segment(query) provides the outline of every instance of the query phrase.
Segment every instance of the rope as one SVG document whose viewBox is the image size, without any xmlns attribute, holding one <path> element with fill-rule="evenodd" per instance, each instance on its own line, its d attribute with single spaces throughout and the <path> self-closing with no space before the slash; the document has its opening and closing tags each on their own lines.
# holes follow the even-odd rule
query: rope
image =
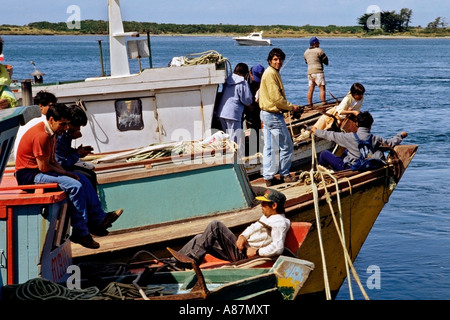
<svg viewBox="0 0 450 320">
<path fill-rule="evenodd" d="M 31 279 L 17 287 L 15 293 L 16 298 L 20 300 L 88 300 L 94 297 L 99 293 L 99 289 L 96 287 L 92 287 L 85 289 L 69 289 L 63 286 L 42 278 L 34 278 L 36 279 Z"/>
<path fill-rule="evenodd" d="M 338 236 L 342 246 L 346 263 L 347 279 L 348 277 L 350 296 L 353 301 L 353 294 L 351 286 L 350 272 L 349 271 L 348 266 L 350 266 L 353 275 L 360 289 L 366 300 L 370 300 L 366 293 L 362 285 L 359 277 L 351 261 L 351 258 L 346 248 L 344 236 L 344 230 L 342 216 L 342 211 L 341 206 L 338 186 L 338 182 L 335 176 L 333 176 L 331 172 L 320 166 L 318 166 L 321 177 L 324 183 L 324 187 L 326 196 L 326 200 L 329 205 L 332 216 L 336 229 Z M 340 229 L 332 206 L 330 193 L 327 190 L 325 181 L 323 177 L 324 172 L 334 180 L 336 186 L 336 190 L 340 220 L 341 227 Z M 315 149 L 314 133 L 312 136 L 312 149 L 313 159 L 312 163 L 314 167 L 314 159 L 317 157 Z M 311 169 L 311 178 L 313 190 L 317 188 L 314 182 L 313 169 Z M 315 208 L 318 195 L 317 196 L 317 190 L 314 194 L 314 198 Z M 316 210 L 316 221 L 319 214 Z M 350 193 L 351 189 L 350 181 L 347 179 L 350 186 Z M 318 239 L 321 240 L 321 234 Z M 323 262 L 325 258 L 323 255 Z M 326 274 L 325 270 L 324 272 L 325 276 Z M 328 278 L 326 275 L 326 281 Z M 318 204 L 317 209 L 318 211 Z M 325 269 L 325 262 L 324 267 Z M 319 232 L 319 226 L 318 229 Z M 327 295 L 328 298 L 328 292 Z"/>
<path fill-rule="evenodd" d="M 311 183 L 314 199 L 315 216 L 316 220 L 316 225 L 318 233 L 319 243 L 323 268 L 323 273 L 325 289 L 326 296 L 327 300 L 331 300 L 331 297 L 329 281 L 327 271 L 325 255 L 322 237 L 320 217 L 318 198 L 318 191 L 316 183 L 314 181 L 314 172 L 313 170 L 315 162 L 317 159 L 314 135 L 311 136 L 312 144 L 312 166 L 310 171 L 310 175 Z"/>
<path fill-rule="evenodd" d="M 335 181 L 337 199 L 339 212 L 341 230 L 341 234 L 344 235 L 344 226 L 343 222 L 341 205 L 339 192 L 338 181 L 329 171 L 322 167 L 322 168 L 326 170 L 319 170 L 323 182 L 324 180 L 323 173 L 326 173 Z M 329 193 L 325 182 L 324 187 L 326 196 L 326 200 L 329 206 L 340 240 L 343 247 L 344 252 L 347 252 L 345 242 L 345 238 L 341 237 L 339 233 L 339 229 L 332 204 L 330 193 Z M 349 263 L 351 263 L 346 254 L 344 254 L 345 264 L 347 277 L 349 288 L 349 292 L 351 300 L 353 300 L 353 293 L 351 285 L 350 273 L 348 267 Z"/>
<path fill-rule="evenodd" d="M 231 71 L 231 65 L 230 61 L 226 58 L 224 58 L 221 54 L 214 50 L 205 51 L 205 52 L 189 54 L 184 57 L 184 61 L 183 65 L 188 65 L 209 64 L 214 63 L 218 65 L 223 64 L 225 64 L 225 67 L 230 69 Z"/>
<path fill-rule="evenodd" d="M 144 147 L 137 148 L 133 150 L 115 154 L 111 154 L 103 157 L 98 158 L 93 161 L 95 163 L 110 163 L 125 160 L 127 163 L 140 161 L 150 159 L 154 159 L 166 157 L 199 154 L 212 155 L 212 151 L 222 150 L 224 149 L 231 152 L 235 152 L 238 148 L 237 144 L 227 138 L 222 140 L 217 140 L 210 143 L 203 143 L 199 140 L 191 141 L 182 141 L 178 143 L 172 143 L 154 144 Z"/>
</svg>

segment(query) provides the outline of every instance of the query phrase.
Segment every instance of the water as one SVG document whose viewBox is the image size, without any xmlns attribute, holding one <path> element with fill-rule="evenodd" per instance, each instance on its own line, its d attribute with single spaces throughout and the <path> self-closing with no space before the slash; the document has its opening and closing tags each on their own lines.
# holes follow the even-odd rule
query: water
<svg viewBox="0 0 450 320">
<path fill-rule="evenodd" d="M 450 39 L 322 39 L 321 46 L 329 57 L 330 65 L 325 68 L 327 90 L 336 96 L 345 96 L 353 82 L 361 82 L 366 88 L 366 95 L 362 109 L 371 111 L 375 119 L 372 132 L 388 138 L 401 131 L 410 133 L 404 143 L 419 144 L 418 152 L 380 215 L 355 262 L 357 272 L 370 299 L 382 300 L 429 299 L 450 299 L 450 206 L 447 197 L 450 192 L 450 171 L 447 158 L 450 153 L 450 131 L 447 122 L 450 115 L 450 55 Z M 6 61 L 14 66 L 14 78 L 19 79 L 29 78 L 33 68 L 29 61 L 34 61 L 39 70 L 46 73 L 45 79 L 50 82 L 76 80 L 101 74 L 98 40 L 102 40 L 104 55 L 106 61 L 108 48 L 107 36 L 4 36 L 5 44 L 4 52 Z M 240 47 L 229 37 L 151 37 L 153 67 L 167 66 L 172 57 L 215 50 L 230 60 L 233 68 L 238 63 L 267 65 L 266 60 L 270 47 Z M 287 56 L 282 73 L 288 100 L 301 105 L 306 104 L 307 80 L 303 53 L 308 45 L 308 39 L 273 39 L 273 47 L 281 47 Z M 377 266 L 380 271 L 380 287 L 370 287 L 372 273 L 368 271 L 369 266 Z M 348 288 L 346 282 L 338 295 L 338 299 L 349 299 Z M 356 299 L 363 299 L 354 281 L 352 286 Z M 132 60 L 131 69 L 134 73 L 138 68 L 137 60 Z M 148 59 L 142 59 L 142 66 L 148 67 Z M 318 100 L 317 88 L 314 100 Z"/>
</svg>

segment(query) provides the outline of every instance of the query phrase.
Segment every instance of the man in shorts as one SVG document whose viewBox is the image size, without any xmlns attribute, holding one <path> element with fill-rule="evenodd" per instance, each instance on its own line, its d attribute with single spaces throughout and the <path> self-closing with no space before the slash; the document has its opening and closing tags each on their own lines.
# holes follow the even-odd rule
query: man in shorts
<svg viewBox="0 0 450 320">
<path fill-rule="evenodd" d="M 309 89 L 308 90 L 307 98 L 309 106 L 312 106 L 312 100 L 315 87 L 318 86 L 320 91 L 320 98 L 322 103 L 326 103 L 326 91 L 325 87 L 326 85 L 325 78 L 323 70 L 323 64 L 328 65 L 328 58 L 322 49 L 319 47 L 320 43 L 318 37 L 312 37 L 310 40 L 310 47 L 305 51 L 304 56 L 305 61 L 308 66 L 307 72 Z"/>
</svg>

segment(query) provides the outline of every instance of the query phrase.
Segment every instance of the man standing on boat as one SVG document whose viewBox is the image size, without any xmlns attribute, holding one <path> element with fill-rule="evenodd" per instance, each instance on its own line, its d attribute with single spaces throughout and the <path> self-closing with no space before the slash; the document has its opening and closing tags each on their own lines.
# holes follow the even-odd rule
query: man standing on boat
<svg viewBox="0 0 450 320">
<path fill-rule="evenodd" d="M 305 61 L 308 66 L 307 72 L 308 80 L 308 91 L 307 96 L 308 104 L 312 107 L 312 102 L 314 90 L 316 85 L 319 87 L 320 93 L 319 93 L 321 101 L 324 105 L 326 102 L 326 85 L 325 78 L 323 70 L 323 64 L 328 65 L 328 58 L 324 52 L 320 47 L 320 43 L 318 37 L 312 37 L 310 40 L 310 46 L 304 53 L 304 57 Z"/>
<path fill-rule="evenodd" d="M 87 248 L 96 249 L 101 246 L 90 235 L 104 236 L 108 234 L 107 228 L 111 227 L 112 223 L 122 214 L 122 209 L 108 213 L 104 212 L 97 194 L 89 180 L 84 175 L 66 171 L 55 159 L 56 137 L 69 128 L 71 113 L 65 104 L 54 103 L 49 107 L 44 121 L 37 124 L 28 130 L 22 138 L 18 147 L 15 169 L 15 175 L 19 185 L 34 184 L 57 183 L 60 188 L 68 194 L 72 232 L 70 240 Z"/>
<path fill-rule="evenodd" d="M 294 182 L 298 180 L 296 177 L 290 175 L 291 160 L 293 152 L 293 142 L 284 118 L 284 113 L 291 111 L 295 112 L 300 110 L 299 105 L 294 105 L 286 100 L 285 92 L 280 73 L 281 68 L 285 59 L 285 54 L 280 48 L 274 48 L 269 52 L 268 59 L 269 67 L 264 71 L 261 81 L 259 98 L 259 102 L 261 110 L 260 116 L 263 123 L 264 142 L 263 161 L 263 176 L 266 182 L 266 186 L 270 187 L 285 182 Z M 280 179 L 274 177 L 279 171 Z"/>
<path fill-rule="evenodd" d="M 285 217 L 285 210 L 284 206 L 286 199 L 285 195 L 277 190 L 268 189 L 263 196 L 256 197 L 257 200 L 261 201 L 261 205 L 263 216 L 256 222 L 247 227 L 238 237 L 221 222 L 216 220 L 211 222 L 207 227 L 203 233 L 196 236 L 185 245 L 179 252 L 191 258 L 200 266 L 206 254 L 208 253 L 220 259 L 233 262 L 258 256 L 269 257 L 273 257 L 283 253 L 286 235 L 290 227 L 290 220 Z"/>
<path fill-rule="evenodd" d="M 252 93 L 247 80 L 249 73 L 248 65 L 244 63 L 238 63 L 235 68 L 232 75 L 227 78 L 224 85 L 223 94 L 217 112 L 217 114 L 223 130 L 230 135 L 230 140 L 234 141 L 238 147 L 242 156 L 245 145 L 243 137 L 242 117 L 245 107 L 249 106 L 252 102 Z"/>
</svg>

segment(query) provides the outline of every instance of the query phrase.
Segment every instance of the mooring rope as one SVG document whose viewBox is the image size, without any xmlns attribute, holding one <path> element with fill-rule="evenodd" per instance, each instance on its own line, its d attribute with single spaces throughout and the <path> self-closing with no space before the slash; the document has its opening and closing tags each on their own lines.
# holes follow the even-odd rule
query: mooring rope
<svg viewBox="0 0 450 320">
<path fill-rule="evenodd" d="M 344 234 L 344 229 L 342 217 L 342 211 L 341 207 L 339 191 L 338 182 L 335 176 L 329 171 L 324 168 L 321 169 L 317 166 L 323 183 L 325 192 L 326 200 L 329 206 L 339 239 L 341 243 L 343 249 L 345 262 L 346 262 L 346 269 L 349 286 L 350 297 L 353 301 L 353 294 L 351 284 L 350 273 L 348 267 L 350 266 L 353 276 L 366 300 L 370 300 L 362 285 L 359 277 L 354 267 L 349 254 L 345 243 Z M 325 180 L 323 176 L 324 173 L 331 177 L 335 183 L 339 214 L 340 216 L 340 229 L 331 201 L 331 196 L 327 189 Z M 312 185 L 317 189 L 314 183 L 313 167 L 316 159 L 317 161 L 317 155 L 316 155 L 314 134 L 311 135 L 312 143 L 312 158 L 311 181 Z M 320 217 L 318 210 L 318 204 L 316 207 L 316 200 L 318 203 L 318 195 L 315 191 L 314 196 L 315 208 L 317 208 L 316 215 L 316 221 L 318 216 Z M 349 180 L 347 178 L 350 188 L 351 193 L 351 185 Z M 326 275 L 326 279 L 328 282 L 328 277 L 324 271 L 324 273 Z M 324 253 L 323 256 L 323 261 L 325 261 Z M 321 234 L 319 239 L 321 242 Z M 324 262 L 324 269 L 326 266 Z M 323 250 L 321 247 L 321 251 Z M 327 294 L 328 299 L 328 291 Z"/>
<path fill-rule="evenodd" d="M 326 259 L 325 255 L 321 229 L 320 213 L 319 211 L 318 190 L 317 186 L 314 181 L 314 167 L 317 157 L 315 147 L 315 141 L 313 133 L 311 136 L 312 144 L 312 164 L 310 172 L 311 185 L 313 193 L 314 199 L 314 203 L 316 223 L 320 249 L 323 268 L 323 273 L 325 289 L 326 296 L 327 300 L 331 300 L 330 288 L 327 270 L 326 263 Z"/>
</svg>

